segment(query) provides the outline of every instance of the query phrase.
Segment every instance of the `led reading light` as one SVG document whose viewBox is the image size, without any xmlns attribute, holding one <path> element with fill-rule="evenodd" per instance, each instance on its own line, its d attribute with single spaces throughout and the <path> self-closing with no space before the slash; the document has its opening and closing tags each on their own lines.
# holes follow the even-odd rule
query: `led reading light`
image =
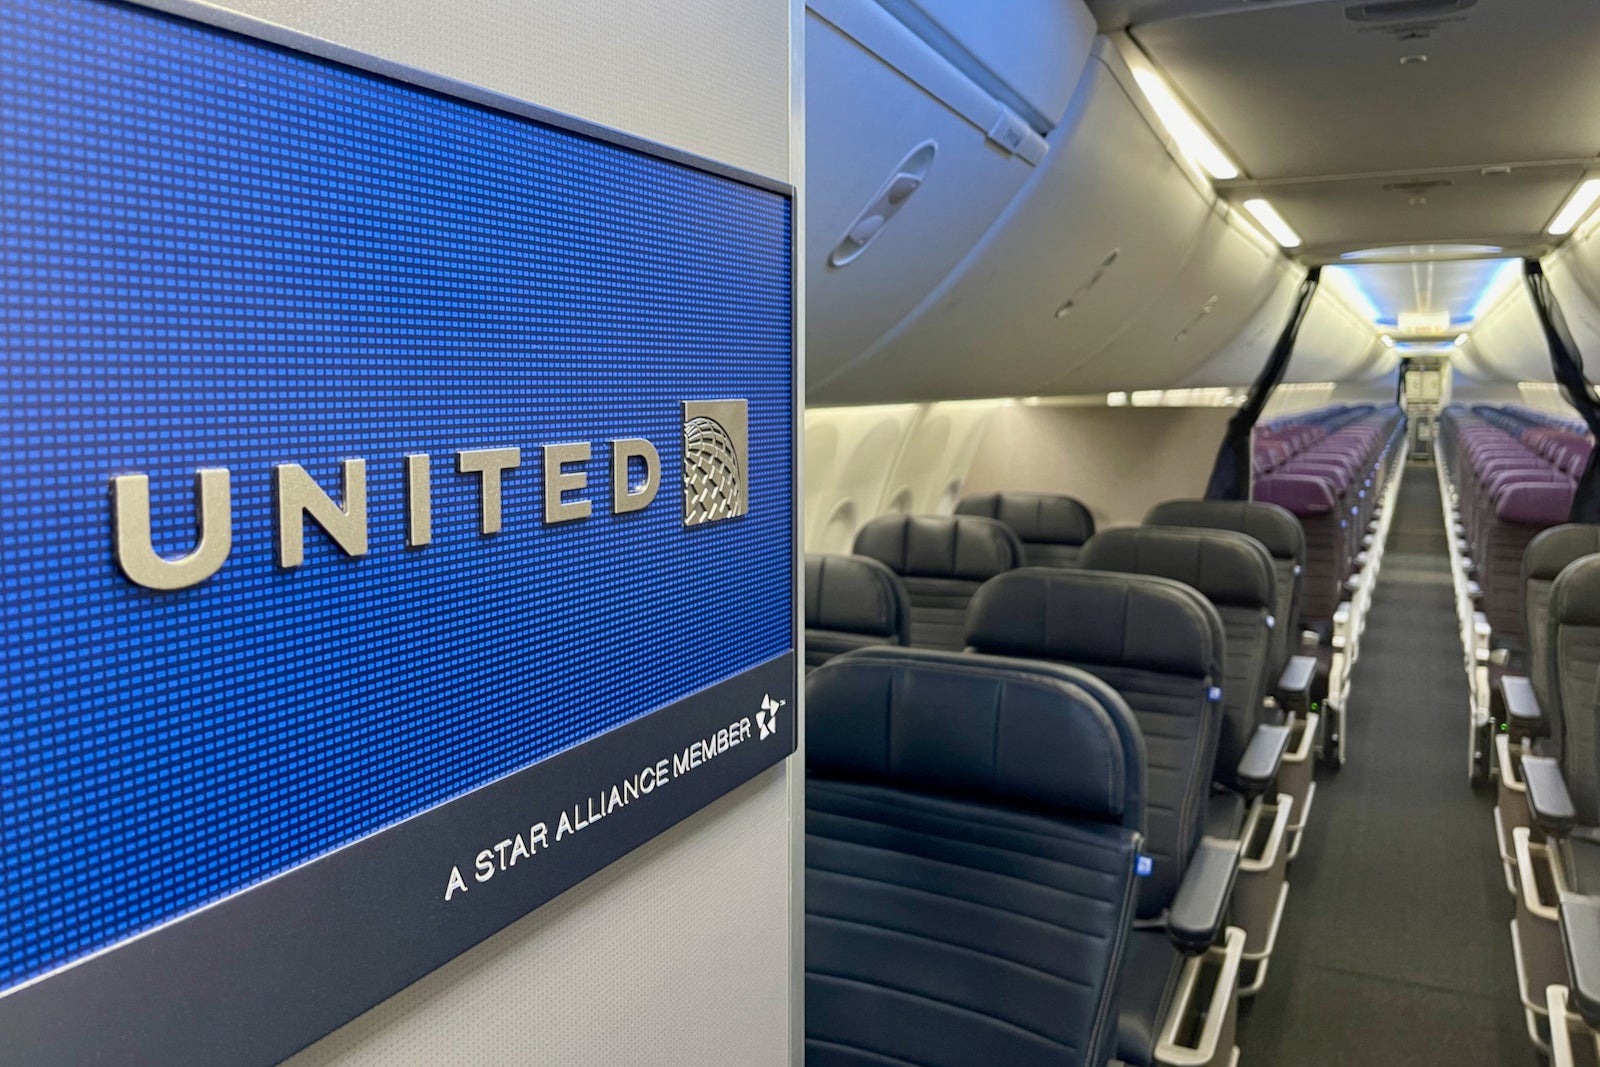
<svg viewBox="0 0 1600 1067">
<path fill-rule="evenodd" d="M 1244 201 L 1243 206 L 1269 233 L 1283 248 L 1299 247 L 1302 239 L 1267 200 L 1258 198 Z"/>
</svg>

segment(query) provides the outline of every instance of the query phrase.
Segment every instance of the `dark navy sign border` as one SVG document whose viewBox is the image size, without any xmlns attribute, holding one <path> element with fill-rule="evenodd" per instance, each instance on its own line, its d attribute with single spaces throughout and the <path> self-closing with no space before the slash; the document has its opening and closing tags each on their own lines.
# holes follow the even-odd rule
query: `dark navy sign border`
<svg viewBox="0 0 1600 1067">
<path fill-rule="evenodd" d="M 790 654 L 244 892 L 0 998 L 0 1036 L 6 1061 L 31 1064 L 271 1064 L 291 1055 L 785 758 L 795 750 L 795 656 Z M 748 738 L 480 885 L 468 870 L 472 853 L 539 818 L 556 834 L 555 814 L 655 764 L 715 735 L 740 716 L 754 717 L 767 695 L 783 701 L 776 734 L 763 740 L 753 724 Z M 445 902 L 447 876 L 459 864 L 469 890 Z"/>
</svg>

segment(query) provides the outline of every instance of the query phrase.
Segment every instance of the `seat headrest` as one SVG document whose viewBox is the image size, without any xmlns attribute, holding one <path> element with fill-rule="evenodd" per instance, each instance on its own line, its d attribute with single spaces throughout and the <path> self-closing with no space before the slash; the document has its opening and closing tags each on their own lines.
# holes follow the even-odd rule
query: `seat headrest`
<svg viewBox="0 0 1600 1067">
<path fill-rule="evenodd" d="M 1551 594 L 1550 618 L 1557 625 L 1600 626 L 1600 555 L 1588 555 L 1568 565 L 1556 579 Z"/>
<path fill-rule="evenodd" d="M 1523 581 L 1536 580 L 1553 581 L 1567 565 L 1584 556 L 1600 553 L 1600 525 L 1591 524 L 1567 523 L 1544 530 L 1531 541 L 1524 555 L 1522 574 Z"/>
<path fill-rule="evenodd" d="M 909 607 L 906 592 L 898 577 L 882 563 L 866 557 L 807 553 L 805 559 L 804 618 L 806 628 L 878 636 L 906 643 L 909 635 Z"/>
<path fill-rule="evenodd" d="M 1059 661 L 1088 666 L 1118 667 L 1197 679 L 1222 678 L 1223 628 L 1214 607 L 1190 587 L 1162 578 L 1132 574 L 1024 567 L 988 581 L 973 598 L 966 615 L 966 643 L 980 653 Z"/>
<path fill-rule="evenodd" d="M 1073 814 L 1143 830 L 1145 752 L 1137 722 L 1116 692 L 1090 675 L 1068 667 L 919 649 L 858 649 L 835 658 L 808 676 L 806 691 L 806 758 L 808 774 L 965 797 L 997 804 Z"/>
<path fill-rule="evenodd" d="M 1022 564 L 1022 547 L 1012 528 L 996 520 L 975 516 L 923 516 L 889 515 L 870 520 L 856 535 L 854 553 L 878 560 L 901 576 L 975 580 L 982 581 Z"/>
<path fill-rule="evenodd" d="M 1272 560 L 1261 543 L 1246 535 L 1229 530 L 1159 527 L 1124 527 L 1100 532 L 1085 546 L 1078 563 L 1084 570 L 1109 571 L 1164 577 L 1192 587 L 1216 605 L 1272 610 L 1276 601 L 1276 575 Z"/>
<path fill-rule="evenodd" d="M 1274 474 L 1255 481 L 1253 496 L 1255 500 L 1278 504 L 1298 517 L 1326 514 L 1335 510 L 1338 499 L 1330 482 L 1317 475 Z"/>
<path fill-rule="evenodd" d="M 1010 527 L 1023 542 L 1080 546 L 1095 534 L 1095 524 L 1090 511 L 1082 502 L 1070 496 L 1016 492 L 1003 492 L 964 498 L 956 506 L 956 514 L 981 516 L 998 520 Z"/>
<path fill-rule="evenodd" d="M 1558 482 L 1529 482 L 1510 485 L 1499 494 L 1495 502 L 1496 515 L 1503 521 L 1527 525 L 1550 525 L 1564 522 L 1570 515 L 1574 494 L 1574 486 L 1564 479 Z"/>
<path fill-rule="evenodd" d="M 1305 557 L 1304 529 L 1292 513 L 1280 505 L 1258 501 L 1196 500 L 1174 500 L 1155 505 L 1142 520 L 1146 526 L 1172 526 L 1226 529 L 1245 534 L 1259 541 L 1274 558 L 1303 564 Z"/>
</svg>

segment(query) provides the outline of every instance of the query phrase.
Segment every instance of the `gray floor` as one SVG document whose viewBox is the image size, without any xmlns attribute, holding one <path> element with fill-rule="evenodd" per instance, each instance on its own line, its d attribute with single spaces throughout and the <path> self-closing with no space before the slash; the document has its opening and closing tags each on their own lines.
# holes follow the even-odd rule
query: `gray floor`
<svg viewBox="0 0 1600 1067">
<path fill-rule="evenodd" d="M 1508 929 L 1513 902 L 1505 887 L 1493 841 L 1491 797 L 1472 792 L 1466 774 L 1468 695 L 1455 623 L 1447 551 L 1434 469 L 1413 464 L 1407 471 L 1352 684 L 1348 762 L 1340 772 L 1319 771 L 1312 825 L 1301 853 L 1290 869 L 1291 894 L 1266 987 L 1246 1010 L 1239 1039 L 1243 1067 L 1319 1067 L 1326 1065 L 1461 1067 L 1531 1067 L 1541 1062 L 1522 1030 Z"/>
</svg>

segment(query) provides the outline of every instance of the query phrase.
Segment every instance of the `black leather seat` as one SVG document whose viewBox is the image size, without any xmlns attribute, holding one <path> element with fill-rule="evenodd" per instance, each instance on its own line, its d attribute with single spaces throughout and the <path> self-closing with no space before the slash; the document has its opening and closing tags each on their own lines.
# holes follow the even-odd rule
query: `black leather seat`
<svg viewBox="0 0 1600 1067">
<path fill-rule="evenodd" d="M 1524 555 L 1521 570 L 1528 677 L 1535 694 L 1542 703 L 1550 698 L 1550 680 L 1544 648 L 1552 589 L 1555 581 L 1566 567 L 1584 556 L 1600 553 L 1600 524 L 1563 524 L 1543 531 L 1530 543 Z"/>
<path fill-rule="evenodd" d="M 1543 709 L 1551 730 L 1550 743 L 1521 758 L 1527 801 L 1533 821 L 1557 840 L 1566 887 L 1587 895 L 1600 895 L 1600 555 L 1588 555 L 1568 565 L 1554 583 L 1550 596 L 1546 651 L 1550 701 Z M 1586 828 L 1568 838 L 1574 826 Z"/>
<path fill-rule="evenodd" d="M 813 1067 L 907 1064 L 956 1067 L 975 1064 L 1102 1065 L 1116 1038 L 1116 991 L 1133 910 L 1145 804 L 1145 766 L 1140 733 L 1124 703 L 1109 688 L 1082 671 L 968 655 L 886 648 L 848 652 L 816 670 L 807 681 L 806 900 L 806 1062 Z"/>
<path fill-rule="evenodd" d="M 956 505 L 956 513 L 997 519 L 1013 529 L 1022 543 L 1025 564 L 1043 566 L 1072 566 L 1076 564 L 1082 545 L 1095 535 L 1095 523 L 1089 509 L 1080 501 L 1070 496 L 1016 492 L 1003 492 L 964 498 Z"/>
<path fill-rule="evenodd" d="M 806 666 L 809 671 L 845 651 L 878 645 L 906 645 L 910 643 L 910 610 L 905 589 L 898 576 L 878 561 L 864 557 L 807 553 L 805 559 L 804 613 Z"/>
<path fill-rule="evenodd" d="M 1153 1064 L 1159 1031 L 1171 1007 L 1182 961 L 1177 942 L 1188 951 L 1202 951 L 1219 932 L 1234 869 L 1227 867 L 1225 888 L 1203 883 L 1238 857 L 1237 842 L 1201 842 L 1221 720 L 1222 625 L 1213 606 L 1191 588 L 1159 577 L 1051 568 L 1025 568 L 1005 573 L 986 584 L 974 599 L 968 616 L 967 641 L 976 653 L 1051 661 L 1087 670 L 1112 686 L 1132 709 L 1144 737 L 1149 769 L 1148 855 L 1152 868 L 1140 885 L 1138 914 L 1143 926 L 1133 934 L 1123 986 L 1118 1058 L 1135 1065 Z M 1206 898 L 1207 890 L 1223 892 L 1210 923 L 1192 920 L 1191 902 Z"/>
<path fill-rule="evenodd" d="M 1253 538 L 1233 531 L 1182 527 L 1126 527 L 1101 532 L 1087 544 L 1079 562 L 1083 569 L 1158 576 L 1182 583 L 1206 598 L 1215 609 L 1224 630 L 1222 691 L 1224 714 L 1213 781 L 1233 793 L 1254 797 L 1271 786 L 1288 739 L 1288 730 L 1270 721 L 1265 702 L 1272 674 L 1273 613 L 1277 603 L 1273 563 L 1265 548 Z M 1225 797 L 1216 804 L 1208 833 L 1236 836 L 1242 824 L 1242 806 Z M 1233 813 L 1239 813 L 1240 824 L 1226 825 Z"/>
<path fill-rule="evenodd" d="M 915 516 L 893 515 L 876 518 L 861 528 L 855 540 L 854 553 L 878 560 L 903 579 L 910 605 L 911 646 L 957 651 L 963 647 L 964 619 L 968 603 L 986 579 L 1021 565 L 1022 549 L 1013 531 L 1000 521 L 974 516 Z"/>
<path fill-rule="evenodd" d="M 1600 555 L 1589 555 L 1568 565 L 1552 585 L 1546 626 L 1545 657 L 1549 701 L 1541 705 L 1553 739 L 1557 739 L 1564 759 L 1567 746 L 1577 743 L 1579 750 L 1574 757 L 1580 766 L 1588 766 L 1577 783 L 1568 783 L 1581 792 L 1589 787 L 1581 780 L 1594 771 L 1596 739 L 1587 718 L 1600 676 Z M 1588 825 L 1600 826 L 1600 818 Z M 1593 787 L 1600 791 L 1600 780 Z"/>
<path fill-rule="evenodd" d="M 1146 526 L 1171 526 L 1230 530 L 1252 537 L 1265 548 L 1273 561 L 1276 583 L 1275 621 L 1271 672 L 1281 673 L 1298 641 L 1300 629 L 1300 590 L 1305 561 L 1305 536 L 1299 521 L 1292 513 L 1279 505 L 1253 501 L 1193 500 L 1174 500 L 1155 505 L 1143 519 Z"/>
</svg>

